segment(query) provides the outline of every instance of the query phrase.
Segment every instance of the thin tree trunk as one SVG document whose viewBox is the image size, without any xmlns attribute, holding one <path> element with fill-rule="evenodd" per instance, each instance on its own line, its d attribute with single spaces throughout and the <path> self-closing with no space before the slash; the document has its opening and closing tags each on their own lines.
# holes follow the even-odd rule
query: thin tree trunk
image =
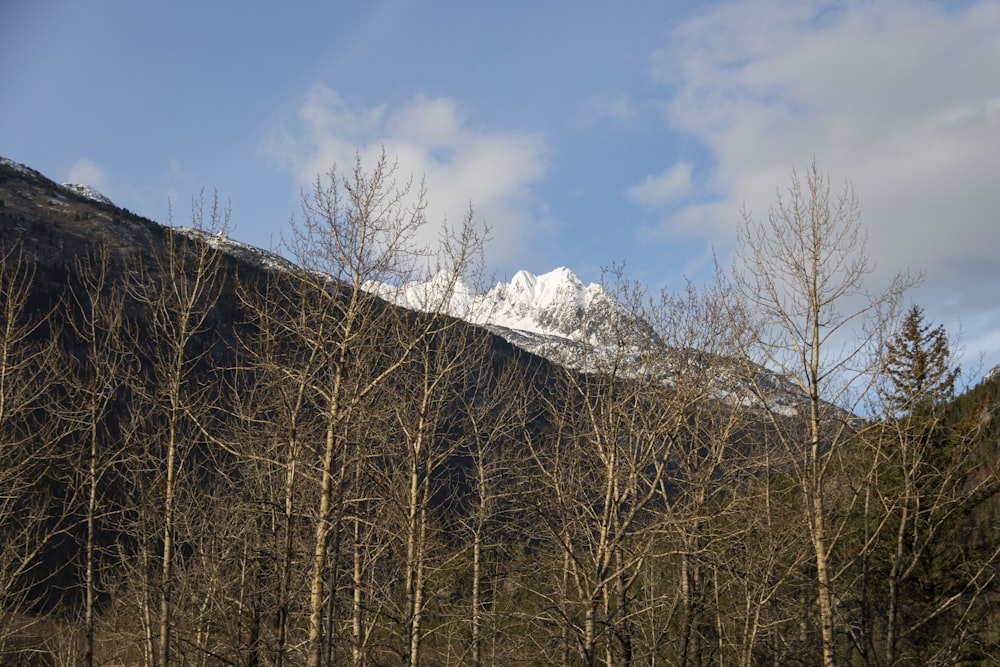
<svg viewBox="0 0 1000 667">
<path fill-rule="evenodd" d="M 897 639 L 896 635 L 898 622 L 898 598 L 899 576 L 903 555 L 906 527 L 908 520 L 908 507 L 909 497 L 904 499 L 900 523 L 896 538 L 896 544 L 888 579 L 885 657 L 886 665 L 893 665 L 895 661 L 895 646 Z"/>
<path fill-rule="evenodd" d="M 426 539 L 427 520 L 426 515 L 426 496 L 419 511 L 420 519 L 418 549 L 418 558 L 416 566 L 416 573 L 413 603 L 413 614 L 410 638 L 410 667 L 419 667 L 422 635 L 422 625 L 424 601 L 424 595 L 425 561 L 424 554 Z"/>
<path fill-rule="evenodd" d="M 96 530 L 95 519 L 97 500 L 97 473 L 96 466 L 98 438 L 97 416 L 92 409 L 90 423 L 91 448 L 88 475 L 89 486 L 87 510 L 87 530 L 85 559 L 86 563 L 85 581 L 86 591 L 85 623 L 86 641 L 84 663 L 86 667 L 93 667 L 94 661 L 94 616 L 95 594 L 94 565 L 95 536 Z"/>
<path fill-rule="evenodd" d="M 563 535 L 564 546 L 562 573 L 562 583 L 564 614 L 569 615 L 569 610 L 565 608 L 567 604 L 568 591 L 571 561 L 568 535 Z M 562 667 L 568 667 L 570 663 L 570 651 L 571 653 L 569 623 L 565 618 L 561 624 L 562 654 Z"/>
<path fill-rule="evenodd" d="M 818 596 L 822 636 L 823 660 L 824 667 L 833 667 L 835 663 L 834 656 L 834 626 L 832 596 L 829 568 L 827 557 L 825 525 L 821 496 L 817 494 L 813 501 L 814 523 L 813 530 L 814 534 L 813 541 L 817 571 Z"/>
<path fill-rule="evenodd" d="M 166 465 L 167 473 L 165 493 L 161 587 L 159 626 L 158 660 L 161 667 L 168 667 L 170 658 L 170 626 L 172 583 L 172 573 L 173 527 L 175 496 L 175 476 L 177 440 L 176 427 L 173 419 L 171 419 Z"/>
<path fill-rule="evenodd" d="M 353 561 L 352 584 L 353 591 L 352 608 L 352 658 L 355 667 L 362 665 L 363 657 L 364 630 L 363 625 L 363 581 L 362 552 L 360 528 L 361 520 L 356 517 L 353 522 L 354 537 L 353 542 Z"/>
<path fill-rule="evenodd" d="M 408 513 L 407 565 L 406 587 L 408 599 L 409 632 L 408 661 L 411 667 L 418 667 L 420 659 L 420 643 L 422 630 L 425 546 L 427 517 L 426 510 L 429 479 L 429 470 L 424 471 L 425 478 L 421 479 L 421 464 L 423 460 L 428 468 L 430 464 L 429 452 L 423 452 L 427 443 L 424 437 L 425 419 L 423 413 L 419 420 L 416 440 L 411 453 L 410 474 L 410 495 Z M 422 414 L 426 407 L 426 402 L 429 397 L 425 391 L 425 402 L 422 408 Z"/>
<path fill-rule="evenodd" d="M 153 586 L 151 570 L 152 566 L 148 542 L 144 536 L 142 544 L 142 570 L 144 583 L 141 601 L 141 612 L 144 634 L 144 655 L 145 667 L 152 667 L 156 664 L 155 660 L 156 650 L 155 639 L 153 627 L 154 626 L 152 590 Z"/>
<path fill-rule="evenodd" d="M 819 310 L 817 306 L 814 311 L 810 383 L 810 414 L 811 436 L 810 448 L 811 464 L 811 532 L 816 561 L 819 609 L 821 626 L 823 658 L 824 667 L 834 667 L 835 661 L 834 644 L 835 638 L 834 617 L 831 582 L 828 560 L 828 541 L 826 531 L 824 496 L 824 466 L 821 457 L 821 403 L 818 381 L 820 370 L 820 337 Z"/>
<path fill-rule="evenodd" d="M 294 435 L 289 444 L 289 449 L 286 462 L 286 470 L 284 494 L 284 527 L 285 531 L 281 567 L 281 579 L 279 584 L 277 628 L 278 632 L 275 663 L 276 667 L 283 667 L 286 648 L 290 598 L 291 576 L 293 560 L 294 510 L 294 488 L 296 473 L 296 445 Z"/>
<path fill-rule="evenodd" d="M 331 565 L 329 575 L 327 620 L 326 625 L 326 666 L 334 665 L 334 628 L 336 619 L 337 599 L 337 593 L 339 586 L 339 566 L 342 532 L 339 528 L 339 516 L 338 519 L 338 529 L 334 531 L 334 544 L 330 556 Z M 338 496 L 338 506 L 342 506 L 342 496 Z M 342 483 L 338 485 L 342 490 L 343 468 L 340 475 Z"/>
<path fill-rule="evenodd" d="M 474 667 L 481 667 L 481 630 L 482 614 L 480 596 L 481 568 L 481 535 L 482 527 L 481 522 L 475 533 L 473 547 L 472 589 L 471 600 L 471 619 L 472 623 L 471 636 L 472 663 Z"/>
<path fill-rule="evenodd" d="M 332 470 L 336 441 L 333 424 L 327 428 L 325 449 L 322 464 L 322 476 L 320 492 L 320 499 L 312 561 L 312 571 L 310 591 L 310 609 L 308 642 L 309 648 L 308 667 L 320 667 L 322 657 L 324 594 L 324 573 L 328 549 L 327 542 L 330 530 L 330 521 L 333 479 Z"/>
</svg>

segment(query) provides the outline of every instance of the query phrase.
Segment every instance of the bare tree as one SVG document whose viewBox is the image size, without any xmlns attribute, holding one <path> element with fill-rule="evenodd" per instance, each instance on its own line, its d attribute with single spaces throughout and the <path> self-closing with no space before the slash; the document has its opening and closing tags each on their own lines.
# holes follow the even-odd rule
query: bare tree
<svg viewBox="0 0 1000 667">
<path fill-rule="evenodd" d="M 110 247 L 100 243 L 87 255 L 77 259 L 74 267 L 80 289 L 70 289 L 70 299 L 74 316 L 69 319 L 80 350 L 79 358 L 69 365 L 71 377 L 66 377 L 66 404 L 59 410 L 69 429 L 82 433 L 86 453 L 81 470 L 85 471 L 85 505 L 83 509 L 85 528 L 83 588 L 84 592 L 84 626 L 85 642 L 83 664 L 94 665 L 96 597 L 99 591 L 97 544 L 102 520 L 110 507 L 104 496 L 106 474 L 114 468 L 120 458 L 120 440 L 114 426 L 115 412 L 121 409 L 123 389 L 134 369 L 136 359 L 124 343 L 127 327 L 124 311 L 124 293 L 121 285 L 114 280 Z"/>
<path fill-rule="evenodd" d="M 307 484 L 319 481 L 309 476 L 310 454 L 314 443 L 323 439 L 322 409 L 315 387 L 323 382 L 328 364 L 328 321 L 337 316 L 329 310 L 333 301 L 313 284 L 280 269 L 259 275 L 241 277 L 236 289 L 246 316 L 247 332 L 236 337 L 241 356 L 229 393 L 235 419 L 239 423 L 231 442 L 219 443 L 244 463 L 249 518 L 265 534 L 254 537 L 276 573 L 266 598 L 273 605 L 273 637 L 267 640 L 272 661 L 277 667 L 298 659 L 293 647 L 305 644 L 305 636 L 297 637 L 294 617 L 306 575 L 297 564 L 302 562 L 306 527 L 303 516 L 311 500 Z"/>
<path fill-rule="evenodd" d="M 567 368 L 557 370 L 557 380 L 548 392 L 549 431 L 537 437 L 529 433 L 529 444 L 544 498 L 536 500 L 536 512 L 561 563 L 560 572 L 549 577 L 554 587 L 537 591 L 547 608 L 543 616 L 561 631 L 561 661 L 568 664 L 574 651 L 584 664 L 630 662 L 635 655 L 633 624 L 633 586 L 649 557 L 654 534 L 651 529 L 660 508 L 662 484 L 679 442 L 679 428 L 684 416 L 671 399 L 661 353 L 643 317 L 645 290 L 618 277 L 613 293 L 622 307 L 606 310 L 608 339 L 582 346 L 574 367 L 587 369 L 586 374 Z"/>
<path fill-rule="evenodd" d="M 469 461 L 467 473 L 458 483 L 466 487 L 468 508 L 462 519 L 462 532 L 468 540 L 470 585 L 467 613 L 468 639 L 458 642 L 464 650 L 453 659 L 468 662 L 476 667 L 484 664 L 484 650 L 490 651 L 486 662 L 492 663 L 499 656 L 514 660 L 517 655 L 508 644 L 518 645 L 516 638 L 499 627 L 496 606 L 499 570 L 504 569 L 503 554 L 516 552 L 517 541 L 529 529 L 518 517 L 518 510 L 525 502 L 523 496 L 530 487 L 522 481 L 527 472 L 520 443 L 530 415 L 529 402 L 537 395 L 534 376 L 523 376 L 524 366 L 502 359 L 499 369 L 487 350 L 470 350 L 474 365 L 468 388 L 458 393 L 459 411 L 465 419 L 461 452 Z M 480 336 L 481 344 L 488 343 L 488 338 Z M 498 636 L 503 638 L 503 645 L 499 645 Z"/>
<path fill-rule="evenodd" d="M 218 272 L 220 255 L 209 240 L 226 227 L 229 215 L 214 196 L 207 206 L 203 196 L 192 201 L 191 219 L 195 232 L 190 236 L 173 231 L 164 231 L 163 246 L 153 250 L 151 263 L 130 268 L 129 295 L 142 311 L 147 321 L 134 344 L 148 353 L 146 375 L 134 389 L 149 408 L 145 427 L 154 430 L 147 434 L 162 446 L 150 453 L 153 457 L 151 470 L 156 470 L 156 493 L 162 505 L 154 518 L 159 526 L 159 574 L 155 589 L 158 604 L 154 632 L 154 662 L 162 666 L 170 664 L 172 630 L 174 619 L 175 542 L 183 483 L 195 458 L 191 455 L 200 436 L 191 415 L 201 413 L 210 403 L 211 384 L 202 379 L 195 379 L 197 373 L 208 374 L 213 366 L 210 315 L 218 299 L 220 284 Z"/>
<path fill-rule="evenodd" d="M 43 619 L 38 614 L 55 601 L 45 597 L 53 574 L 51 559 L 46 563 L 46 551 L 68 530 L 70 518 L 65 506 L 71 499 L 58 497 L 60 485 L 70 486 L 55 464 L 59 457 L 58 444 L 60 436 L 54 413 L 53 394 L 56 388 L 54 378 L 60 358 L 55 349 L 58 331 L 45 303 L 34 290 L 35 264 L 18 245 L 7 247 L 0 243 L 0 490 L 0 633 L 0 655 L 11 656 L 8 650 L 22 651 L 18 637 Z M 15 660 L 27 659 L 23 654 Z"/>
<path fill-rule="evenodd" d="M 481 363 L 486 340 L 479 331 L 456 320 L 431 313 L 425 313 L 413 318 L 413 326 L 426 327 L 422 320 L 429 318 L 438 319 L 438 324 L 411 353 L 408 364 L 386 388 L 394 426 L 394 444 L 387 449 L 386 491 L 390 506 L 397 508 L 396 533 L 401 571 L 402 607 L 397 615 L 402 620 L 402 659 L 412 666 L 422 664 L 423 642 L 429 631 L 424 622 L 428 609 L 435 601 L 427 595 L 428 586 L 435 576 L 457 568 L 460 555 L 448 547 L 446 533 L 457 520 L 452 514 L 460 511 L 457 500 L 446 496 L 454 495 L 449 468 L 455 464 L 463 440 L 461 434 L 467 426 L 467 416 L 458 409 L 465 394 L 475 391 L 475 367 Z"/>
<path fill-rule="evenodd" d="M 345 507 L 343 493 L 353 458 L 359 421 L 364 419 L 363 408 L 377 390 L 410 361 L 413 351 L 441 326 L 438 317 L 426 317 L 416 324 L 402 322 L 400 310 L 386 305 L 378 291 L 385 286 L 400 287 L 416 277 L 423 251 L 413 245 L 417 232 L 425 223 L 423 189 L 412 193 L 409 185 L 396 186 L 395 167 L 383 153 L 367 172 L 358 157 L 351 173 L 344 177 L 333 168 L 324 180 L 318 178 L 311 192 L 303 198 L 303 220 L 295 226 L 291 247 L 301 268 L 292 275 L 322 299 L 322 315 L 316 322 L 320 328 L 296 333 L 304 347 L 319 346 L 325 356 L 326 374 L 312 386 L 325 417 L 325 434 L 314 475 L 320 487 L 314 512 L 315 532 L 311 557 L 308 665 L 318 667 L 332 638 L 324 636 L 324 613 L 330 621 L 325 602 L 335 594 L 335 589 L 325 590 L 331 541 L 338 534 Z M 469 218 L 458 234 L 448 236 L 457 241 L 444 268 L 452 284 L 474 253 L 477 238 L 472 232 Z M 358 627 L 355 622 L 354 661 L 360 661 Z M 446 288 L 433 311 L 440 312 L 451 288 Z M 385 337 L 403 334 L 388 344 Z M 361 610 L 355 602 L 355 615 Z"/>
<path fill-rule="evenodd" d="M 833 586 L 835 571 L 830 559 L 839 531 L 831 522 L 829 479 L 846 443 L 853 437 L 853 414 L 878 370 L 873 347 L 889 322 L 905 289 L 913 283 L 907 276 L 897 275 L 886 290 L 873 295 L 865 290 L 864 279 L 871 270 L 857 200 L 850 185 L 834 196 L 828 179 L 812 162 L 803 178 L 793 172 L 787 196 L 779 191 L 765 223 L 758 223 L 745 211 L 730 285 L 738 302 L 733 311 L 738 321 L 748 324 L 753 350 L 762 365 L 777 372 L 778 381 L 791 383 L 799 398 L 794 408 L 774 386 L 772 377 L 752 367 L 750 377 L 768 420 L 786 453 L 802 495 L 802 518 L 812 546 L 821 634 L 822 664 L 831 667 L 835 662 L 835 639 L 838 631 Z M 803 430 L 798 419 L 789 419 L 793 410 L 806 421 Z"/>
<path fill-rule="evenodd" d="M 678 415 L 670 437 L 677 442 L 670 459 L 670 473 L 659 480 L 661 514 L 653 530 L 658 534 L 656 550 L 664 572 L 668 563 L 674 563 L 676 587 L 667 594 L 671 601 L 679 600 L 679 614 L 675 661 L 681 665 L 705 665 L 707 655 L 728 649 L 722 627 L 728 623 L 720 601 L 727 591 L 721 590 L 717 572 L 729 563 L 727 547 L 737 540 L 745 525 L 734 517 L 746 509 L 742 502 L 751 481 L 760 471 L 760 450 L 747 441 L 749 418 L 747 407 L 739 398 L 739 339 L 715 289 L 698 290 L 690 286 L 678 295 L 664 294 L 649 312 L 657 338 L 660 380 L 670 388 L 661 400 Z"/>
</svg>

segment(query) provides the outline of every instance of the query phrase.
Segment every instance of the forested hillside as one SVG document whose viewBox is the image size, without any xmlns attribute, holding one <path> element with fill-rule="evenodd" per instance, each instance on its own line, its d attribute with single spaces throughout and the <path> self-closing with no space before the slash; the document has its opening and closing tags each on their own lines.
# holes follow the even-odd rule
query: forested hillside
<svg viewBox="0 0 1000 667">
<path fill-rule="evenodd" d="M 860 287 L 867 270 L 850 191 L 835 197 L 814 165 L 763 226 L 745 219 L 739 264 L 714 287 L 651 297 L 642 287 L 619 278 L 604 286 L 625 311 L 608 310 L 610 339 L 581 346 L 564 366 L 529 354 L 484 330 L 444 314 L 449 288 L 419 313 L 386 303 L 369 288 L 473 271 L 482 243 L 469 219 L 430 262 L 409 244 L 423 218 L 384 160 L 321 179 L 306 197 L 285 264 L 225 249 L 228 213 L 213 196 L 195 198 L 184 234 L 61 188 L 35 172 L 0 163 L 0 665 L 171 665 L 881 665 L 996 664 L 1000 659 L 997 427 L 997 377 L 955 398 L 961 378 L 945 331 L 903 307 L 905 276 L 874 297 Z M 840 300 L 862 294 L 870 301 L 841 315 Z"/>
</svg>

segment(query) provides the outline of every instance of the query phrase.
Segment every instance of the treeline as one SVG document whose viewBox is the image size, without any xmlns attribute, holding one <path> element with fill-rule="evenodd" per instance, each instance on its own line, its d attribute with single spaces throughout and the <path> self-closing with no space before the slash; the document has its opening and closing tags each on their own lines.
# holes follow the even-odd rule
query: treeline
<svg viewBox="0 0 1000 667">
<path fill-rule="evenodd" d="M 875 297 L 861 287 L 868 270 L 852 192 L 834 196 L 814 164 L 760 224 L 746 217 L 737 264 L 714 287 L 653 296 L 613 274 L 607 286 L 624 308 L 608 314 L 608 339 L 583 343 L 563 365 L 549 364 L 442 313 L 455 285 L 427 295 L 422 312 L 402 311 L 375 295 L 372 285 L 404 285 L 424 272 L 457 277 L 475 270 L 482 241 L 471 221 L 444 231 L 441 253 L 414 251 L 415 232 L 424 224 L 423 194 L 399 187 L 384 155 L 374 166 L 317 180 L 289 242 L 296 266 L 270 270 L 242 263 L 215 248 L 229 216 L 214 199 L 192 206 L 192 234 L 152 234 L 149 246 L 126 248 L 94 243 L 65 269 L 64 289 L 39 291 L 35 258 L 18 242 L 0 251 L 0 663 L 31 665 L 596 665 L 909 665 L 993 663 L 1000 654 L 995 612 L 998 539 L 991 515 L 998 489 L 991 399 L 972 408 L 952 400 L 959 374 L 944 329 L 925 323 L 919 307 L 900 313 L 905 275 Z"/>
</svg>

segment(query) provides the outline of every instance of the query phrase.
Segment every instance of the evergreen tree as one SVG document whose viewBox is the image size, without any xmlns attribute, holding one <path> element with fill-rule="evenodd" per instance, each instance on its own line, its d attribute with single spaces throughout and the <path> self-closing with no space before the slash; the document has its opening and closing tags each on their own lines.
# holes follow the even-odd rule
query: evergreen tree
<svg viewBox="0 0 1000 667">
<path fill-rule="evenodd" d="M 886 382 L 883 389 L 885 403 L 894 415 L 930 413 L 952 397 L 960 369 L 951 365 L 952 357 L 946 332 L 942 324 L 936 327 L 924 322 L 924 311 L 919 306 L 913 305 L 902 322 L 900 329 L 886 342 L 883 369 Z"/>
<path fill-rule="evenodd" d="M 973 444 L 976 432 L 946 422 L 959 372 L 952 355 L 944 327 L 925 323 L 923 309 L 912 306 L 884 347 L 879 391 L 885 419 L 868 433 L 873 461 L 866 488 L 865 548 L 861 555 L 861 622 L 867 645 L 858 647 L 866 663 L 893 665 L 918 660 L 923 664 L 953 663 L 971 656 L 984 638 L 981 618 L 986 610 L 999 550 L 995 544 L 970 545 L 970 518 L 978 505 L 997 492 L 991 475 L 976 474 L 982 463 Z"/>
</svg>

